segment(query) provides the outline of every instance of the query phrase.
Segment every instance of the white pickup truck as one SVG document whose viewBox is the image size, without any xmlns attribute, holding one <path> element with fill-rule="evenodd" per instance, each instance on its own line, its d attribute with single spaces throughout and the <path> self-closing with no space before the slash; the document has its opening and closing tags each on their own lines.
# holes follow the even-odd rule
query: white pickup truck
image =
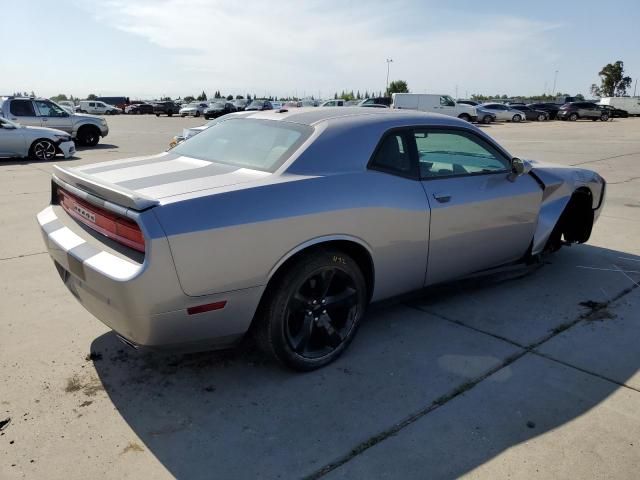
<svg viewBox="0 0 640 480">
<path fill-rule="evenodd" d="M 391 108 L 417 110 L 432 113 L 438 113 L 456 117 L 471 122 L 477 120 L 477 112 L 474 106 L 457 103 L 453 98 L 448 95 L 440 94 L 423 94 L 401 93 L 394 93 L 392 96 L 392 104 Z"/>
</svg>

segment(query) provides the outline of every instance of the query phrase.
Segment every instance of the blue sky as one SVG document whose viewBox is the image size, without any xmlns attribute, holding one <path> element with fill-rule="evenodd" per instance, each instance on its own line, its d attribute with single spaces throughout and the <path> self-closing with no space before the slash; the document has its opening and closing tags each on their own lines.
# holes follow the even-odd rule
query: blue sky
<svg viewBox="0 0 640 480">
<path fill-rule="evenodd" d="M 280 1 L 184 0 L 2 0 L 2 15 L 0 69 L 0 95 L 22 89 L 46 96 L 62 93 L 84 96 L 90 93 L 148 98 L 164 95 L 179 96 L 219 90 L 226 94 L 320 95 L 325 98 L 340 90 L 384 90 L 386 78 L 386 58 L 392 58 L 390 79 L 405 79 L 413 92 L 447 93 L 461 97 L 475 93 L 538 94 L 553 89 L 554 73 L 558 69 L 556 91 L 587 94 L 591 84 L 598 81 L 597 73 L 604 64 L 621 59 L 632 78 L 640 77 L 640 42 L 637 35 L 640 22 L 640 4 L 637 0 L 617 1 L 610 10 L 600 1 L 489 1 L 408 1 L 284 0 Z"/>
</svg>

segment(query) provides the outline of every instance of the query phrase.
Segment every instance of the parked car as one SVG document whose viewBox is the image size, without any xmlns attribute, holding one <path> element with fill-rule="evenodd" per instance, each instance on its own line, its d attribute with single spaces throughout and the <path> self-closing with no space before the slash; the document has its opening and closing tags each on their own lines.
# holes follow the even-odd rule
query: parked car
<svg viewBox="0 0 640 480">
<path fill-rule="evenodd" d="M 388 107 L 391 107 L 392 103 L 392 98 L 390 97 L 371 97 L 365 99 L 361 101 L 359 106 L 362 106 L 368 104 L 379 104 L 384 105 Z"/>
<path fill-rule="evenodd" d="M 357 105 L 360 107 L 369 108 L 381 108 L 388 109 L 389 107 L 385 105 L 379 104 L 370 103 L 366 104 L 361 104 Z"/>
<path fill-rule="evenodd" d="M 586 169 L 524 161 L 513 156 L 480 129 L 459 119 L 410 111 L 346 109 L 290 110 L 286 112 L 242 112 L 219 118 L 214 125 L 161 155 L 71 167 L 54 166 L 51 204 L 37 215 L 45 245 L 66 287 L 80 303 L 130 345 L 149 348 L 208 349 L 234 345 L 250 330 L 262 348 L 293 369 L 310 370 L 326 365 L 345 351 L 355 335 L 370 302 L 532 258 L 568 243 L 586 243 L 603 206 L 605 181 L 595 172 Z"/>
<path fill-rule="evenodd" d="M 332 100 L 328 100 L 324 102 L 319 105 L 321 107 L 343 107 L 348 102 L 342 99 L 334 99 Z"/>
<path fill-rule="evenodd" d="M 556 119 L 560 106 L 554 103 L 532 103 L 527 105 L 527 106 L 536 110 L 540 110 L 545 112 L 549 115 L 549 119 L 552 120 Z"/>
<path fill-rule="evenodd" d="M 198 117 L 204 114 L 204 112 L 210 105 L 206 102 L 192 102 L 180 108 L 179 113 L 181 117 L 191 116 Z"/>
<path fill-rule="evenodd" d="M 392 96 L 392 108 L 397 109 L 409 109 L 442 114 L 459 118 L 469 122 L 477 121 L 477 112 L 475 107 L 469 105 L 456 103 L 449 95 L 439 94 L 422 94 L 400 93 L 394 93 Z"/>
<path fill-rule="evenodd" d="M 621 109 L 627 111 L 629 115 L 640 115 L 640 97 L 604 97 L 600 99 L 599 104 Z"/>
<path fill-rule="evenodd" d="M 249 105 L 250 101 L 251 100 L 243 99 L 236 99 L 232 101 L 233 105 L 235 106 L 237 111 L 244 111 L 247 106 Z"/>
<path fill-rule="evenodd" d="M 125 108 L 125 113 L 130 114 L 154 114 L 154 105 L 144 102 L 134 102 Z"/>
<path fill-rule="evenodd" d="M 210 119 L 219 117 L 236 111 L 236 108 L 231 101 L 218 101 L 220 102 L 215 102 L 209 105 L 209 107 L 204 110 L 203 114 L 206 119 Z"/>
<path fill-rule="evenodd" d="M 599 106 L 591 102 L 570 102 L 572 103 L 567 103 L 561 106 L 558 112 L 557 117 L 558 119 L 563 120 L 575 121 L 581 119 L 589 119 L 593 121 L 601 120 L 602 121 L 608 121 L 609 117 L 609 113 L 601 110 Z"/>
<path fill-rule="evenodd" d="M 491 110 L 485 109 L 480 105 L 474 107 L 476 111 L 477 117 L 477 123 L 488 124 L 495 122 L 497 119 L 495 114 Z"/>
<path fill-rule="evenodd" d="M 245 109 L 245 111 L 257 111 L 270 110 L 274 109 L 271 101 L 263 99 L 254 99 Z"/>
<path fill-rule="evenodd" d="M 300 103 L 302 103 L 302 107 L 315 107 L 319 106 L 320 101 L 319 103 L 317 100 L 309 99 L 305 99 Z"/>
<path fill-rule="evenodd" d="M 25 126 L 44 127 L 58 129 L 70 134 L 77 144 L 84 146 L 94 146 L 98 144 L 101 137 L 106 137 L 109 132 L 107 121 L 101 117 L 76 113 L 71 114 L 54 102 L 44 98 L 18 97 L 11 96 L 0 99 L 0 116 Z"/>
<path fill-rule="evenodd" d="M 75 106 L 74 102 L 70 101 L 66 101 L 62 100 L 64 101 L 59 101 L 56 103 L 67 111 L 67 112 L 71 114 L 75 113 L 76 109 L 75 111 L 76 106 Z"/>
<path fill-rule="evenodd" d="M 180 143 L 203 131 L 204 130 L 217 123 L 218 119 L 215 119 L 210 121 L 203 125 L 196 127 L 184 128 L 181 135 L 174 136 L 170 142 L 169 149 L 173 148 Z"/>
<path fill-rule="evenodd" d="M 178 114 L 180 108 L 177 104 L 172 101 L 163 101 L 159 102 L 155 102 L 153 105 L 153 111 L 158 118 L 161 114 L 165 114 L 170 117 L 175 114 Z"/>
<path fill-rule="evenodd" d="M 57 154 L 61 154 L 66 158 L 71 158 L 75 153 L 75 145 L 69 133 L 60 130 L 38 127 L 23 126 L 0 116 L 0 157 L 9 158 L 32 158 L 36 160 L 47 161 L 53 160 Z"/>
<path fill-rule="evenodd" d="M 533 121 L 544 121 L 549 120 L 549 114 L 542 110 L 537 110 L 525 105 L 510 105 L 519 111 L 523 112 L 526 120 Z"/>
<path fill-rule="evenodd" d="M 282 108 L 299 108 L 303 106 L 301 101 L 288 101 L 284 103 Z"/>
<path fill-rule="evenodd" d="M 79 113 L 87 113 L 97 115 L 115 115 L 123 112 L 122 110 L 116 106 L 107 104 L 101 101 L 97 101 L 81 100 L 79 103 Z"/>
<path fill-rule="evenodd" d="M 273 109 L 276 110 L 283 108 L 283 102 L 277 101 L 272 101 L 271 104 Z"/>
<path fill-rule="evenodd" d="M 114 106 L 123 111 L 130 102 L 129 97 L 118 96 L 116 97 L 97 97 L 96 100 L 104 103 L 110 105 Z"/>
<path fill-rule="evenodd" d="M 608 114 L 610 118 L 628 118 L 630 113 L 625 110 L 608 105 L 602 105 L 600 104 L 598 105 L 600 109 Z"/>
<path fill-rule="evenodd" d="M 482 108 L 489 111 L 495 115 L 497 121 L 509 121 L 517 123 L 525 119 L 525 114 L 521 111 L 512 106 L 508 106 L 503 104 L 495 103 L 486 103 L 481 105 Z"/>
</svg>

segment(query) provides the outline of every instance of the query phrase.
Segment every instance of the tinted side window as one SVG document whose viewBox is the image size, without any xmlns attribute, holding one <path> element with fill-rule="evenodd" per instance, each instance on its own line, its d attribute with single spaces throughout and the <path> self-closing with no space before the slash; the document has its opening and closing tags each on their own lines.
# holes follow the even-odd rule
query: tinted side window
<svg viewBox="0 0 640 480">
<path fill-rule="evenodd" d="M 10 106 L 10 110 L 11 114 L 18 116 L 35 116 L 34 108 L 31 100 L 12 100 Z"/>
<path fill-rule="evenodd" d="M 406 133 L 402 132 L 395 132 L 387 135 L 378 147 L 369 165 L 372 168 L 394 174 L 405 176 L 412 176 L 415 170 L 413 166 Z"/>
<path fill-rule="evenodd" d="M 508 170 L 509 166 L 508 161 L 489 145 L 469 134 L 458 132 L 416 130 L 414 134 L 419 157 L 419 165 L 421 178 L 427 178 L 500 172 Z"/>
</svg>

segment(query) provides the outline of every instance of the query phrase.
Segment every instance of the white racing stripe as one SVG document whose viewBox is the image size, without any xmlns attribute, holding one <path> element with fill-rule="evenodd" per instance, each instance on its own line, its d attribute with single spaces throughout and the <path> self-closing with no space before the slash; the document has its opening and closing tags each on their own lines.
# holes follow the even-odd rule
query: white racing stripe
<svg viewBox="0 0 640 480">
<path fill-rule="evenodd" d="M 139 270 L 140 267 L 121 258 L 104 251 L 101 252 L 85 260 L 83 263 L 88 266 L 104 274 L 116 279 L 121 280 L 127 279 L 131 277 Z"/>
<path fill-rule="evenodd" d="M 106 171 L 92 174 L 95 177 L 101 180 L 113 183 L 138 179 L 158 175 L 169 173 L 173 173 L 211 166 L 211 162 L 185 157 L 179 157 L 179 158 L 147 164 Z"/>
<path fill-rule="evenodd" d="M 67 227 L 63 227 L 49 234 L 49 238 L 50 238 L 62 248 L 63 250 L 68 251 L 86 242 Z"/>
<path fill-rule="evenodd" d="M 54 212 L 52 207 L 50 206 L 49 206 L 37 214 L 37 219 L 40 225 L 45 225 L 55 220 L 57 220 L 57 217 Z"/>
</svg>

